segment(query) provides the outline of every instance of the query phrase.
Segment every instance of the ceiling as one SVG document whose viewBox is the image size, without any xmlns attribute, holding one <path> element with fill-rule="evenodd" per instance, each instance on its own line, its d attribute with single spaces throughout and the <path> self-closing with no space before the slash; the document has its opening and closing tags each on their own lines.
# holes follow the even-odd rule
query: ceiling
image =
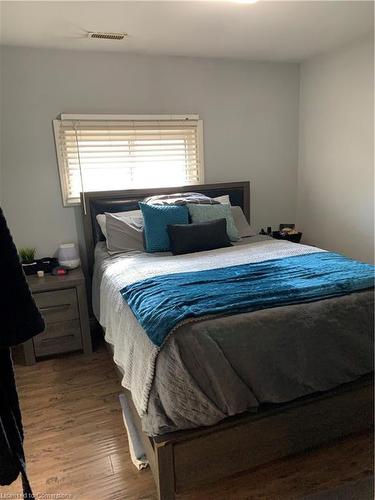
<svg viewBox="0 0 375 500">
<path fill-rule="evenodd" d="M 328 1 L 277 1 L 261 0 L 255 4 L 245 4 L 228 1 L 114 1 L 62 1 L 0 1 L 1 27 L 1 44 L 8 45 L 66 49 L 116 51 L 139 53 L 228 58 L 253 60 L 298 61 L 341 46 L 365 35 L 373 30 L 373 2 L 336 0 Z M 87 40 L 86 31 L 96 31 L 126 32 L 130 35 L 125 41 Z"/>
</svg>

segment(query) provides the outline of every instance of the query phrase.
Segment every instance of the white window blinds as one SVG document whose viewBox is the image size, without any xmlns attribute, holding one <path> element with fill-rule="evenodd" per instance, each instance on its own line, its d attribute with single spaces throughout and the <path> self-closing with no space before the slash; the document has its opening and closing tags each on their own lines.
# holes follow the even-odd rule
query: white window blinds
<svg viewBox="0 0 375 500">
<path fill-rule="evenodd" d="M 150 117 L 139 119 L 100 119 L 96 117 L 92 119 L 77 117 L 70 115 L 68 120 L 62 115 L 62 120 L 54 120 L 54 131 L 64 205 L 79 204 L 81 191 L 99 191 L 151 187 L 176 186 L 190 184 L 198 184 L 203 182 L 203 162 L 202 123 L 196 115 L 176 118 L 172 117 L 155 119 Z"/>
</svg>

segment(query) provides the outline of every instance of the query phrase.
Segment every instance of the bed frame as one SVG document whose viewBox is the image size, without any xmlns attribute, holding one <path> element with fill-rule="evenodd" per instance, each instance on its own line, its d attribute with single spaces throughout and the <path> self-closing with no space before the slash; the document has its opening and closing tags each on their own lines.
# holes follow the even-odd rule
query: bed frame
<svg viewBox="0 0 375 500">
<path fill-rule="evenodd" d="M 314 394 L 285 404 L 262 405 L 256 413 L 247 413 L 228 418 L 213 426 L 171 433 L 152 438 L 143 433 L 141 420 L 135 408 L 129 391 L 123 388 L 145 449 L 155 481 L 159 500 L 173 500 L 176 494 L 203 483 L 207 483 L 268 462 L 315 447 L 341 437 L 371 429 L 373 425 L 373 374 L 326 392 Z M 228 194 L 232 204 L 241 206 L 250 221 L 250 182 L 237 182 L 157 189 L 149 189 L 106 192 L 93 192 L 85 194 L 86 213 L 82 213 L 89 269 L 92 273 L 95 244 L 104 238 L 96 221 L 96 215 L 104 211 L 113 212 L 138 209 L 138 201 L 150 195 L 192 191 L 203 193 L 212 197 Z"/>
</svg>

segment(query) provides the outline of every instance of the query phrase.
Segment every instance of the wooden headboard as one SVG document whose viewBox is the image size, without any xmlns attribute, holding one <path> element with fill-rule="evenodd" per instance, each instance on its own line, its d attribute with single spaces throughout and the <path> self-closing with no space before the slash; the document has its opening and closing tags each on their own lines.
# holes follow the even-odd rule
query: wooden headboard
<svg viewBox="0 0 375 500">
<path fill-rule="evenodd" d="M 118 212 L 139 209 L 138 202 L 147 197 L 159 194 L 169 194 L 181 192 L 196 192 L 201 193 L 213 198 L 224 195 L 229 195 L 232 206 L 241 206 L 247 219 L 250 223 L 250 184 L 248 180 L 243 182 L 192 185 L 177 187 L 123 190 L 115 191 L 93 192 L 88 192 L 84 193 L 86 209 L 86 215 L 84 212 L 82 199 L 83 195 L 81 192 L 81 203 L 84 232 L 88 261 L 88 266 L 90 275 L 92 274 L 94 262 L 94 250 L 97 242 L 105 239 L 96 220 L 96 216 L 101 213 L 108 212 Z"/>
</svg>

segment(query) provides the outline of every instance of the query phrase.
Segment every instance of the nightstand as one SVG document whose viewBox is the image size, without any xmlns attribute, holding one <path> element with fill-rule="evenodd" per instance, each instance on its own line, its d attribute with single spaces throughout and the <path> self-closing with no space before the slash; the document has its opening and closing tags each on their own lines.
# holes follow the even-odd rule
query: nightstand
<svg viewBox="0 0 375 500">
<path fill-rule="evenodd" d="M 272 237 L 275 239 L 283 240 L 292 242 L 297 243 L 299 243 L 302 237 L 302 234 L 304 233 L 298 232 L 297 234 L 293 234 L 282 236 L 279 231 L 273 231 L 272 233 Z"/>
<path fill-rule="evenodd" d="M 46 325 L 45 331 L 26 342 L 22 345 L 26 364 L 33 364 L 39 358 L 46 356 L 81 350 L 86 354 L 92 353 L 92 349 L 85 284 L 85 279 L 81 269 L 74 269 L 64 276 L 55 276 L 47 274 L 41 278 L 34 275 L 26 277 L 35 301 L 43 315 Z"/>
</svg>

